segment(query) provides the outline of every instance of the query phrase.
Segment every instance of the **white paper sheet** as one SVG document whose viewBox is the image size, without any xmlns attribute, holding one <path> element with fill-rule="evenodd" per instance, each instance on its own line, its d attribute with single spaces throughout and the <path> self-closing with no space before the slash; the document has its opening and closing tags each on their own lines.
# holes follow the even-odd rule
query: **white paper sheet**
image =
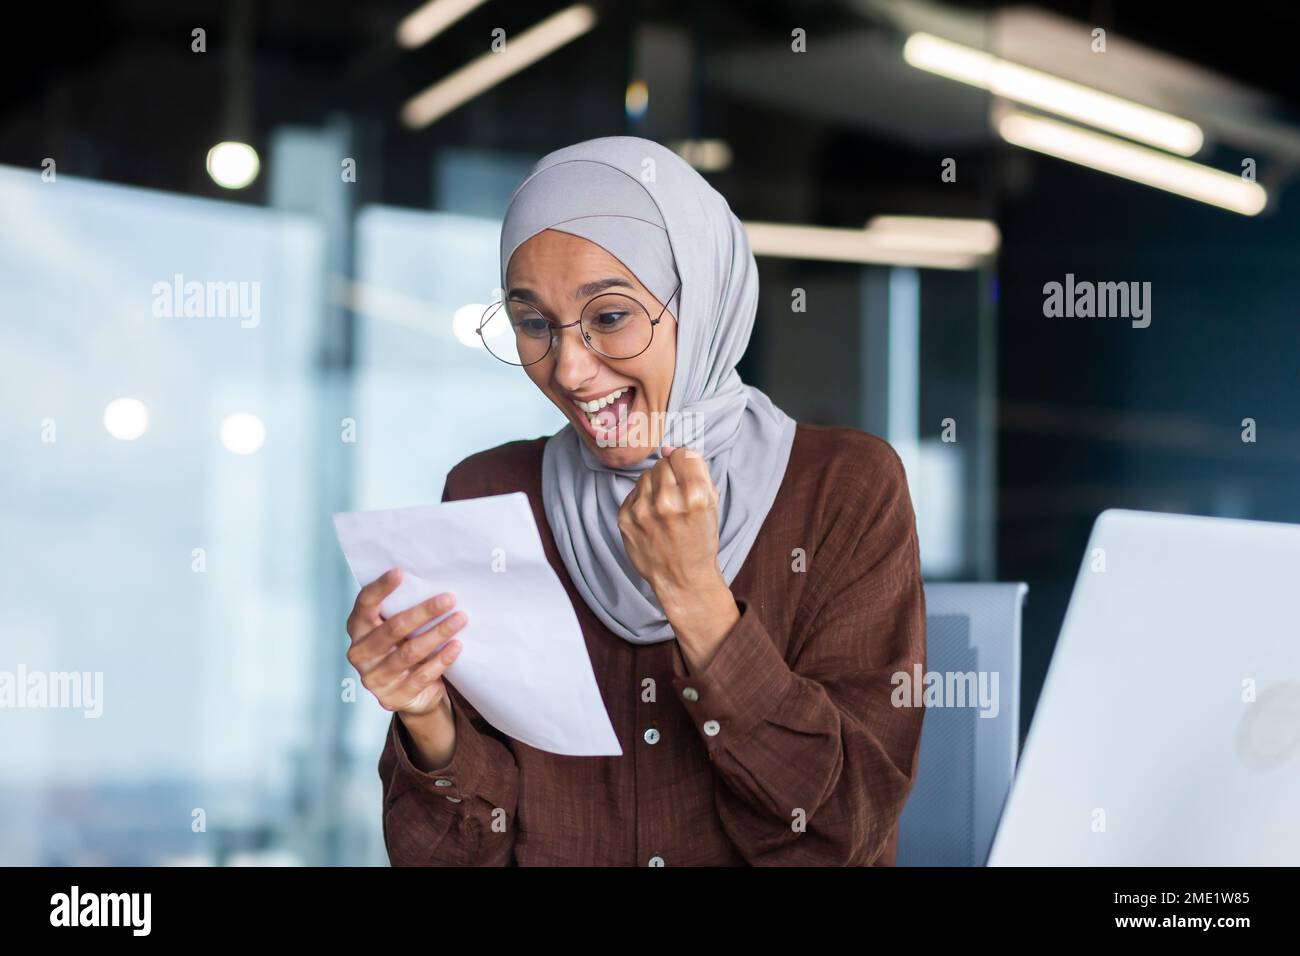
<svg viewBox="0 0 1300 956">
<path fill-rule="evenodd" d="M 493 727 L 530 746 L 553 753 L 578 756 L 623 754 L 597 686 L 584 639 L 566 591 L 545 557 L 540 534 L 525 493 L 517 493 L 388 510 L 334 514 L 334 523 L 341 547 L 359 586 L 371 582 L 393 567 L 403 568 L 403 583 L 380 605 L 387 618 L 445 590 L 456 594 L 457 607 L 430 624 L 430 628 L 456 610 L 464 610 L 469 622 L 454 636 L 463 642 L 463 651 L 444 676 Z"/>
</svg>

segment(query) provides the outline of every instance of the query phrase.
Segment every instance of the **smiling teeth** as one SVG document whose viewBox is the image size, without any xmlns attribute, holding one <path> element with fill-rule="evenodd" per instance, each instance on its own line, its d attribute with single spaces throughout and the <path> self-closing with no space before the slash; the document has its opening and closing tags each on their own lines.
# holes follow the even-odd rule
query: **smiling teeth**
<svg viewBox="0 0 1300 956">
<path fill-rule="evenodd" d="M 601 398 L 589 402 L 577 401 L 576 404 L 585 412 L 590 416 L 600 411 L 601 409 L 610 404 L 627 391 L 630 387 L 622 387 Z"/>
</svg>

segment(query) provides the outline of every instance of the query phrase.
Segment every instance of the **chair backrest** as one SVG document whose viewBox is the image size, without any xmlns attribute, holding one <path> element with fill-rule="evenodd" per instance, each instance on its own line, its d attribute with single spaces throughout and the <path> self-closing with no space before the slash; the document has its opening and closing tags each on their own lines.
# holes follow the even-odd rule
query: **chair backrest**
<svg viewBox="0 0 1300 956">
<path fill-rule="evenodd" d="M 917 777 L 900 819 L 897 866 L 983 866 L 987 859 L 995 829 L 1013 777 L 1018 752 L 1021 627 L 1021 610 L 1028 587 L 1023 583 L 929 583 L 925 585 L 927 628 L 925 683 L 939 696 L 927 700 Z"/>
</svg>

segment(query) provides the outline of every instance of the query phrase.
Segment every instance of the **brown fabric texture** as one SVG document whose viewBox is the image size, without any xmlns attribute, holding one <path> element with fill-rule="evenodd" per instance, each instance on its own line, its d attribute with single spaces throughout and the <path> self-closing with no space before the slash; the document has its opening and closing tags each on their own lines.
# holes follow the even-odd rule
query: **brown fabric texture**
<svg viewBox="0 0 1300 956">
<path fill-rule="evenodd" d="M 443 501 L 523 491 L 529 498 L 549 560 L 575 607 L 599 687 L 624 753 L 616 757 L 566 757 L 539 751 L 501 734 L 485 722 L 448 682 L 458 735 L 450 764 L 427 774 L 410 762 L 411 739 L 395 714 L 379 761 L 385 845 L 392 865 L 668 865 L 893 865 L 899 815 L 915 779 L 924 709 L 891 704 L 892 675 L 925 666 L 925 613 L 914 516 L 901 462 L 885 441 L 852 429 L 799 425 L 781 490 L 732 588 L 741 617 L 703 673 L 690 674 L 675 640 L 637 646 L 611 633 L 579 597 L 555 548 L 541 500 L 541 455 L 546 438 L 511 442 L 469 457 L 449 472 Z"/>
</svg>

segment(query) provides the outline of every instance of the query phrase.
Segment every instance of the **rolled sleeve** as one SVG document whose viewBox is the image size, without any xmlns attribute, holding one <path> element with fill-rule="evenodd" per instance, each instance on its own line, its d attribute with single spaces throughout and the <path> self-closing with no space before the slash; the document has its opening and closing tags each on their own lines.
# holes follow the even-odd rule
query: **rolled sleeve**
<svg viewBox="0 0 1300 956">
<path fill-rule="evenodd" d="M 391 864 L 395 866 L 442 865 L 509 865 L 513 859 L 514 823 L 517 801 L 517 766 L 510 750 L 452 690 L 452 706 L 456 729 L 456 743 L 451 760 L 444 766 L 427 772 L 419 769 L 411 760 L 414 744 L 399 716 L 394 713 L 379 766 L 384 792 L 383 830 Z"/>
<path fill-rule="evenodd" d="M 450 804 L 461 804 L 467 796 L 482 797 L 497 806 L 504 805 L 506 793 L 496 775 L 488 742 L 474 725 L 463 707 L 452 705 L 456 732 L 456 742 L 451 760 L 444 767 L 425 772 L 416 767 L 410 757 L 413 742 L 399 716 L 394 714 L 391 722 L 390 733 L 398 767 L 412 785 L 444 799 Z"/>
<path fill-rule="evenodd" d="M 703 671 L 689 675 L 679 654 L 674 656 L 675 674 L 673 682 L 676 695 L 686 709 L 710 756 L 729 739 L 744 738 L 776 707 L 794 683 L 795 677 L 746 599 L 736 598 L 740 617 Z"/>
</svg>

